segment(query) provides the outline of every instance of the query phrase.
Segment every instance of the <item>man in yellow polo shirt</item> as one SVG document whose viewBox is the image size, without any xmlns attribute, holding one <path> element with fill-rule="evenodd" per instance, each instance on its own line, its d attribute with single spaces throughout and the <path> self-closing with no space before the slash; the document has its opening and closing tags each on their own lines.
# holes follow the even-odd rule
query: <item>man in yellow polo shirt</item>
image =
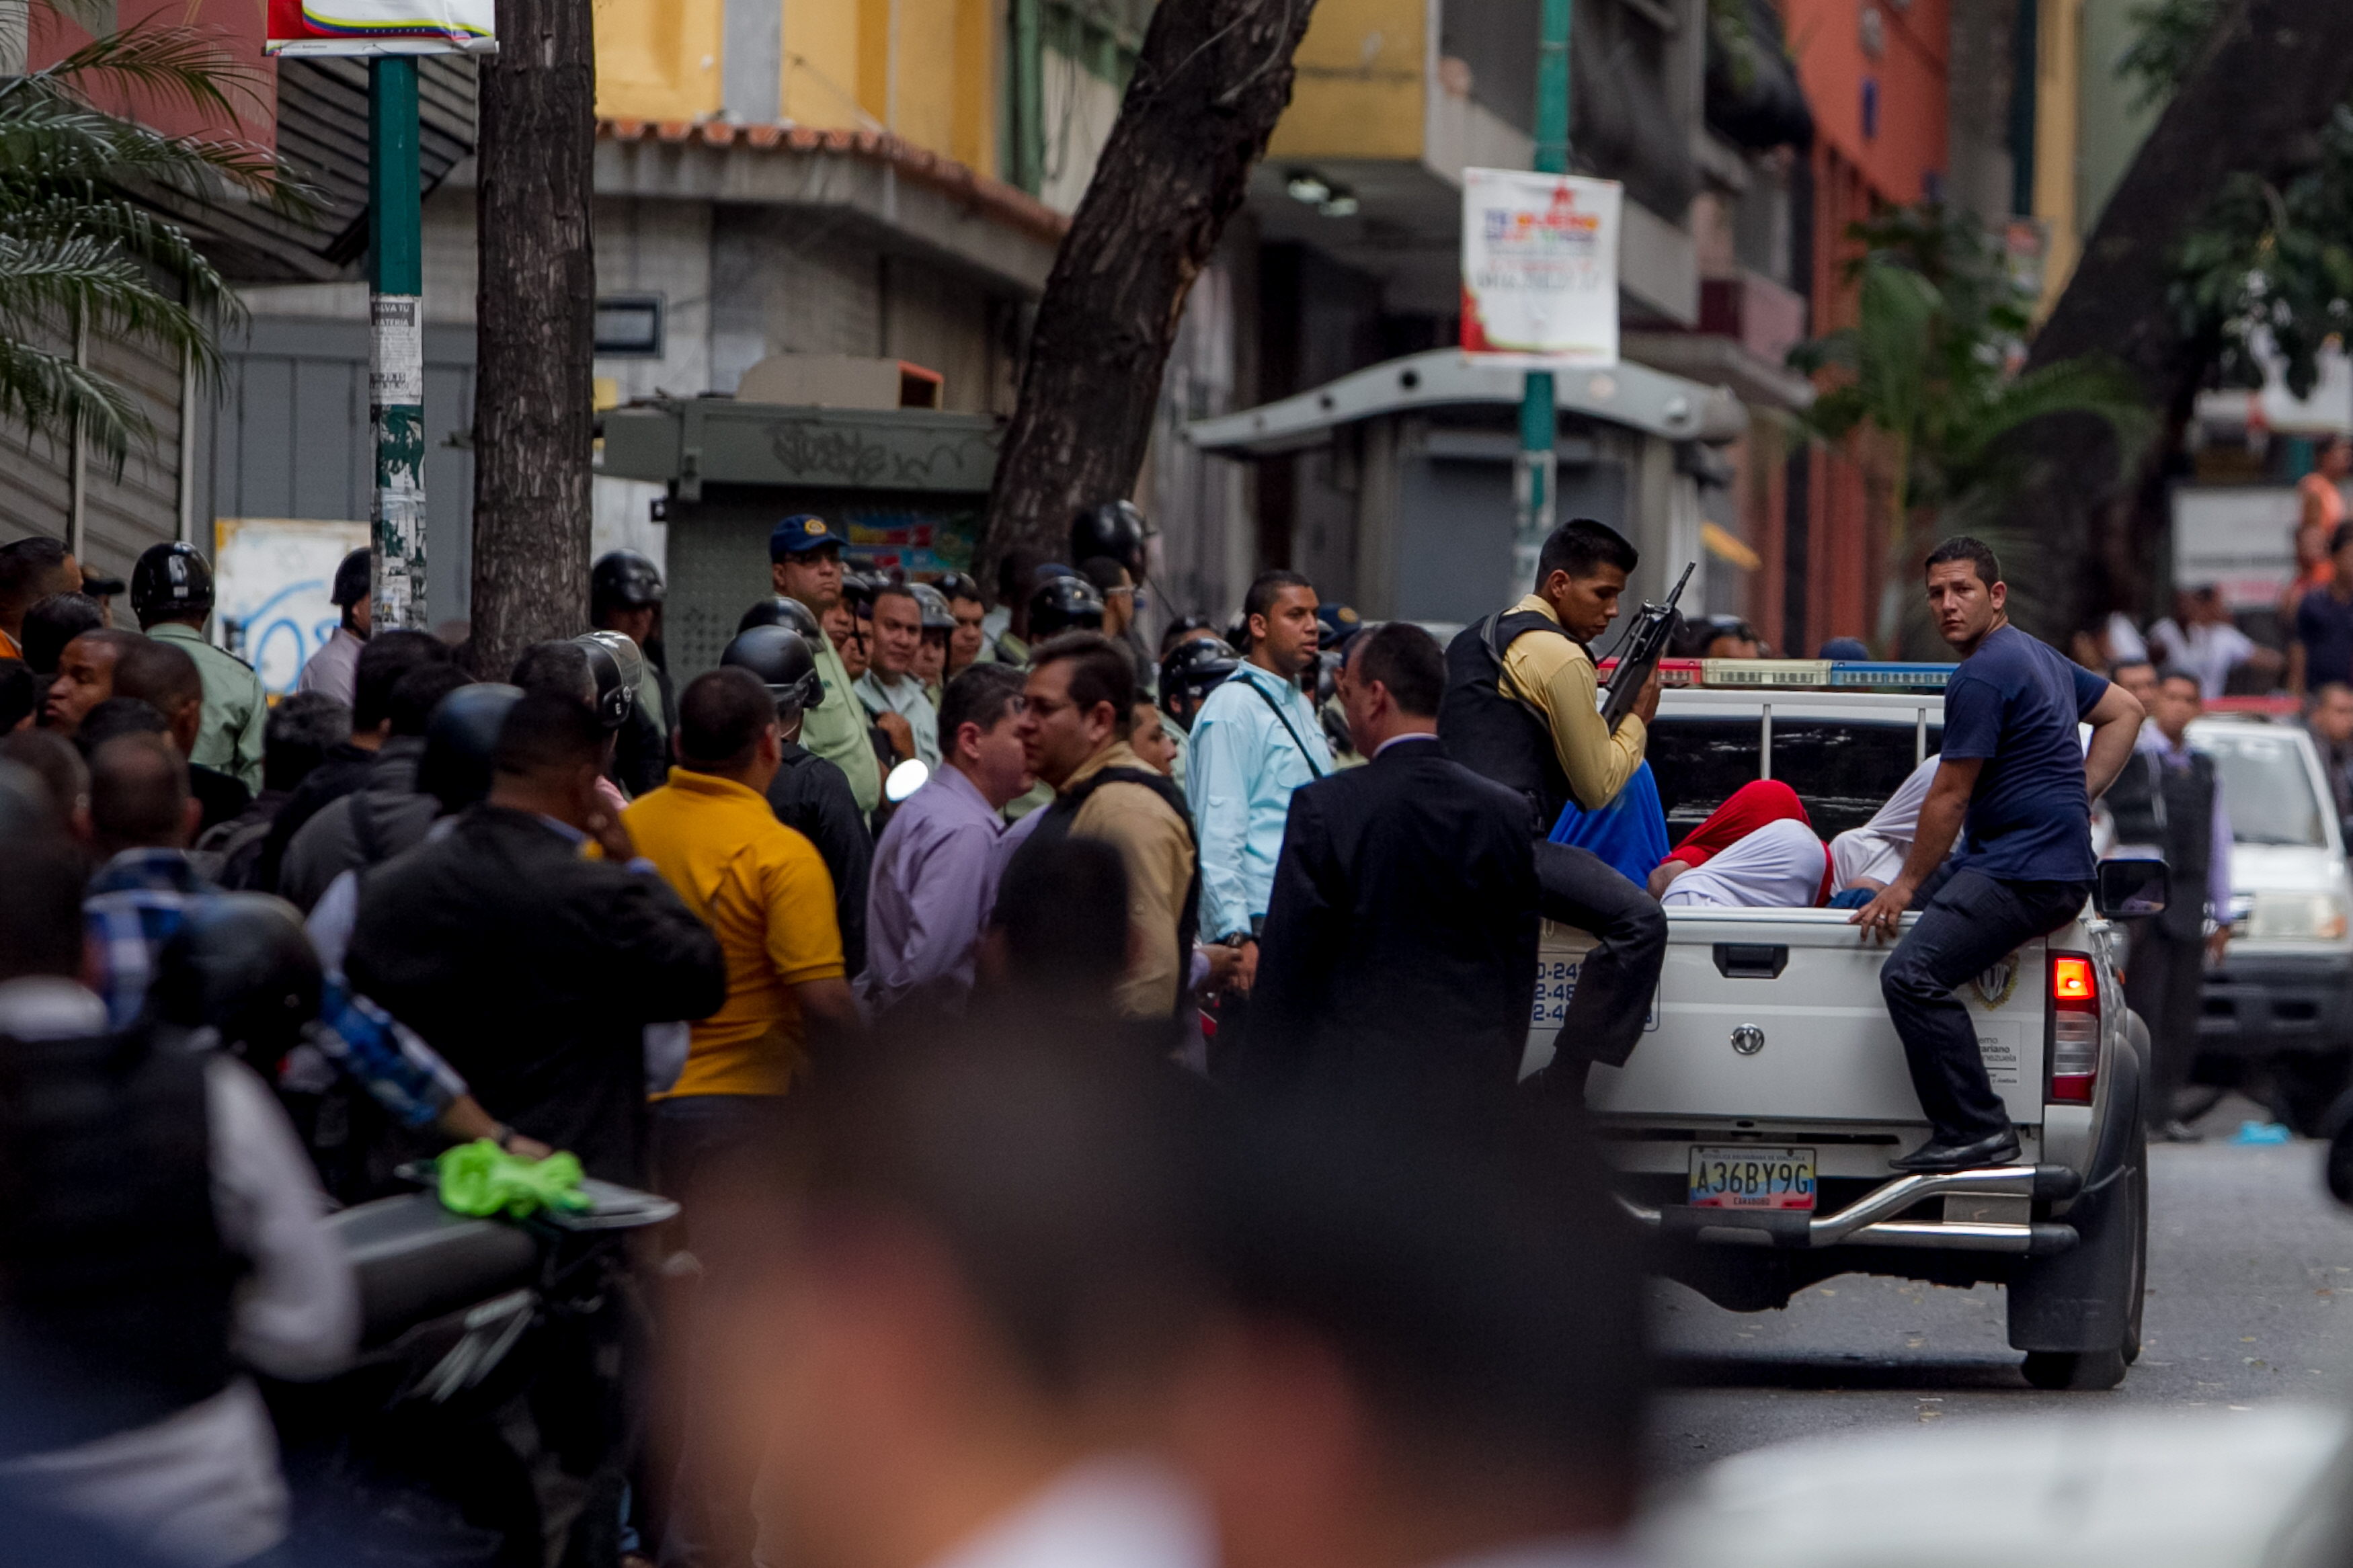
<svg viewBox="0 0 2353 1568">
<path fill-rule="evenodd" d="M 627 807 L 622 818 L 638 849 L 719 940 L 728 971 L 728 999 L 717 1012 L 692 1026 L 687 1063 L 676 1083 L 655 1100 L 653 1143 L 658 1184 L 666 1194 L 685 1198 L 702 1170 L 759 1139 L 812 1047 L 861 1026 L 845 972 L 832 880 L 811 842 L 777 820 L 765 795 L 782 757 L 776 707 L 765 687 L 747 669 L 724 666 L 691 681 L 678 700 L 677 764 L 666 783 Z"/>
</svg>

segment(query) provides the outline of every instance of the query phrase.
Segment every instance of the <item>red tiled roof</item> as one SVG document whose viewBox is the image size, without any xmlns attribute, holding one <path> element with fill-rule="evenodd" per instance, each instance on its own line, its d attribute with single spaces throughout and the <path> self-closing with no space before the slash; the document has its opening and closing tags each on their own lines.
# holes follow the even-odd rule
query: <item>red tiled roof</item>
<svg viewBox="0 0 2353 1568">
<path fill-rule="evenodd" d="M 694 141 L 720 150 L 740 143 L 752 150 L 857 156 L 892 166 L 903 175 L 927 184 L 977 212 L 1050 244 L 1058 244 L 1069 228 L 1069 218 L 1020 190 L 888 132 L 815 128 L 791 124 L 741 125 L 720 121 L 662 121 L 599 118 L 597 136 L 622 143 L 653 140 L 674 146 Z"/>
</svg>

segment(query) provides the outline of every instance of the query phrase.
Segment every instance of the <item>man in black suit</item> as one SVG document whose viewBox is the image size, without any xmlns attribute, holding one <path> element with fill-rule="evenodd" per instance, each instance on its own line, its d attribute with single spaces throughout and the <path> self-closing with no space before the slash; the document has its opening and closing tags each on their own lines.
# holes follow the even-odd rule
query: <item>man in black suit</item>
<svg viewBox="0 0 2353 1568">
<path fill-rule="evenodd" d="M 1443 657 L 1433 638 L 1409 623 L 1391 622 L 1352 639 L 1338 684 L 1355 748 L 1371 761 L 1303 787 L 1293 795 L 1267 916 L 1249 1038 L 1237 1070 L 1245 1085 L 1274 1093 L 1306 1088 L 1412 1103 L 1440 1112 L 1502 1107 L 1513 1090 L 1527 1035 L 1539 937 L 1538 890 L 1523 798 L 1448 759 L 1436 738 L 1436 715 L 1446 676 Z"/>
<path fill-rule="evenodd" d="M 642 1031 L 648 1023 L 705 1017 L 726 1000 L 727 973 L 718 941 L 642 859 L 596 787 L 607 760 L 607 736 L 586 704 L 553 692 L 530 692 L 516 701 L 500 729 L 489 800 L 466 811 L 448 832 L 364 874 L 346 966 L 351 984 L 429 1042 L 465 1078 L 490 1113 L 536 1141 L 576 1153 L 589 1175 L 642 1185 L 646 1089 Z M 592 840 L 604 858 L 583 858 Z"/>
</svg>

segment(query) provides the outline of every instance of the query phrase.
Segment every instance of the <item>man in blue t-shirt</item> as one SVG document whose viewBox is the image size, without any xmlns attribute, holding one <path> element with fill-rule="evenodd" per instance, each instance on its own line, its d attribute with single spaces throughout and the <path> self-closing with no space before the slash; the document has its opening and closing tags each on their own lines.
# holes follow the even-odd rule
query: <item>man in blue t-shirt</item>
<svg viewBox="0 0 2353 1568">
<path fill-rule="evenodd" d="M 1963 658 L 1947 684 L 1941 763 L 1922 806 L 1913 848 L 1896 879 L 1852 918 L 1871 938 L 1894 938 L 1902 915 L 1944 862 L 1957 832 L 1962 841 L 1951 867 L 1883 969 L 1883 991 L 1932 1132 L 1927 1143 L 1891 1163 L 1906 1172 L 1948 1172 L 2015 1161 L 2021 1148 L 2004 1103 L 1991 1086 L 1969 1014 L 1952 991 L 2025 942 L 2063 925 L 2080 911 L 2095 880 L 2089 808 L 2129 760 L 2144 712 L 2134 697 L 2009 624 L 1999 563 L 1991 549 L 1977 540 L 1956 536 L 1926 558 L 1926 595 L 1942 637 Z M 2080 721 L 2094 727 L 2088 752 L 2078 742 Z"/>
</svg>

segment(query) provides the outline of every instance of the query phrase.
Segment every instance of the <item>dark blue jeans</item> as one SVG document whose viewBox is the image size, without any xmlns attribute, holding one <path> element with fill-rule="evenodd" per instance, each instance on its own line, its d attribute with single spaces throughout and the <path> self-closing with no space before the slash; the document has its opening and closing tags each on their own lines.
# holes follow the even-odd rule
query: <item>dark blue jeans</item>
<svg viewBox="0 0 2353 1568">
<path fill-rule="evenodd" d="M 2081 910 L 2092 889 L 2089 882 L 2005 881 L 1963 868 L 1936 887 L 1915 924 L 1901 940 L 1881 972 L 1883 998 L 1905 1047 L 1910 1076 L 1936 1142 L 1969 1143 L 2010 1130 L 2010 1114 L 1989 1082 L 1970 1015 L 1953 992 L 2024 943 L 2066 923 Z"/>
</svg>

